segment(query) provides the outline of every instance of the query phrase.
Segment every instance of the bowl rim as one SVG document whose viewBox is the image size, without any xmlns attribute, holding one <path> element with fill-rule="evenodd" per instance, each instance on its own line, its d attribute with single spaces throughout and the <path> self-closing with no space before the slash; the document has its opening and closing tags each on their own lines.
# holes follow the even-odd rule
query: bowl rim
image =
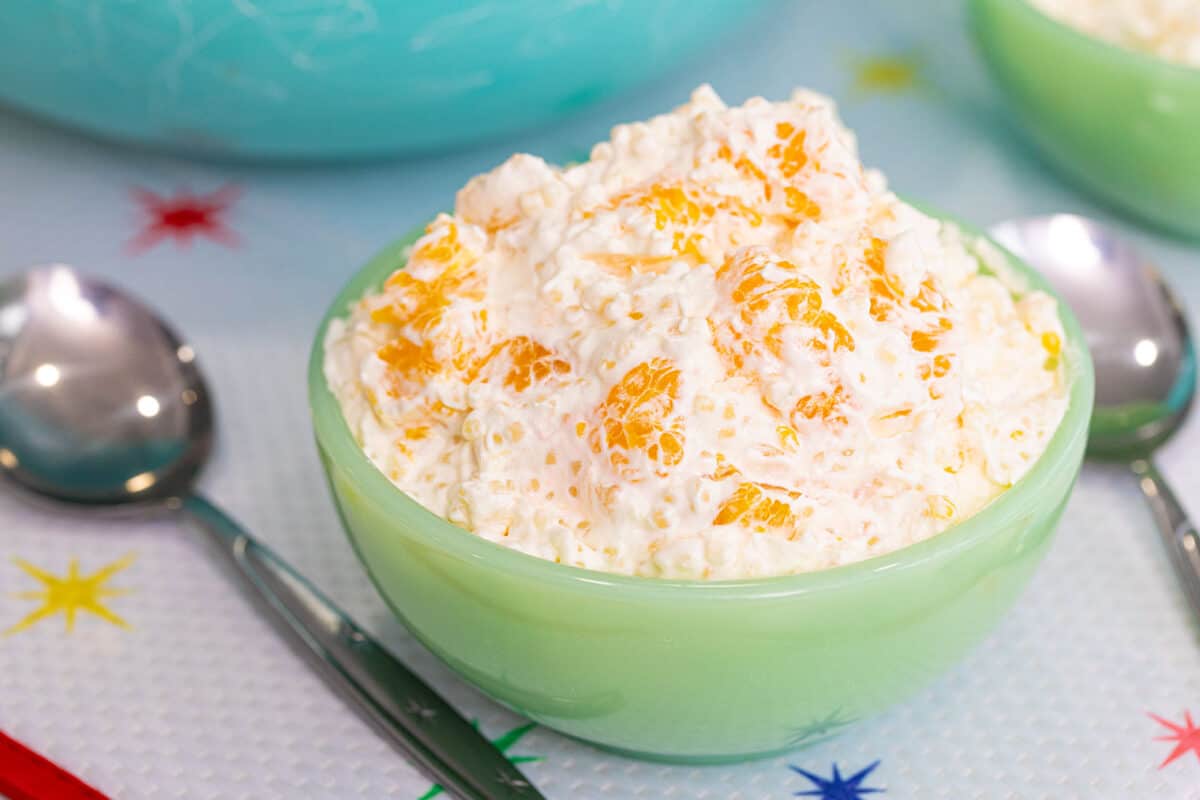
<svg viewBox="0 0 1200 800">
<path fill-rule="evenodd" d="M 371 462 L 354 438 L 324 375 L 324 343 L 331 320 L 345 317 L 351 307 L 369 291 L 375 291 L 391 273 L 405 265 L 409 247 L 424 231 L 416 230 L 382 249 L 344 285 L 322 318 L 311 348 L 308 370 L 308 394 L 317 446 L 359 493 L 386 509 L 391 517 L 416 523 L 407 526 L 413 536 L 442 554 L 545 584 L 575 590 L 620 589 L 623 598 L 747 599 L 807 594 L 881 578 L 886 574 L 944 560 L 985 540 L 1004 523 L 1028 515 L 1031 497 L 1061 469 L 1073 470 L 1072 481 L 1079 468 L 1079 459 L 1088 431 L 1094 392 L 1093 368 L 1080 325 L 1068 306 L 1037 272 L 979 231 L 942 214 L 930 214 L 960 229 L 969 243 L 986 243 L 1002 256 L 1025 290 L 1041 289 L 1056 299 L 1067 342 L 1063 348 L 1069 385 L 1067 409 L 1047 447 L 1022 478 L 969 518 L 930 538 L 872 558 L 820 570 L 773 576 L 719 580 L 660 578 L 599 571 L 554 562 L 486 540 L 434 514 L 398 488 Z M 343 520 L 343 526 L 360 554 L 359 546 Z"/>
<path fill-rule="evenodd" d="M 1104 55 L 1133 63 L 1148 71 L 1159 71 L 1171 76 L 1175 79 L 1200 81 L 1200 66 L 1192 66 L 1173 61 L 1151 53 L 1133 48 L 1093 35 L 1051 15 L 1034 5 L 1033 0 L 1021 0 L 1010 4 L 1010 0 L 1001 0 L 1001 5 L 1016 9 L 1027 17 L 1048 30 L 1053 29 L 1099 55 Z M 977 8 L 995 0 L 975 0 L 973 6 Z"/>
</svg>

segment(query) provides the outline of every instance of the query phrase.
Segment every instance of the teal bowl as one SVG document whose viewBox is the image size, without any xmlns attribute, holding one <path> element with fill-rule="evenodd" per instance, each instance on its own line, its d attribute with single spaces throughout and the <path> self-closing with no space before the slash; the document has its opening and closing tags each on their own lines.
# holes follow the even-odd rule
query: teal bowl
<svg viewBox="0 0 1200 800">
<path fill-rule="evenodd" d="M 1013 112 L 1045 155 L 1069 177 L 1102 200 L 1149 224 L 1186 237 L 1200 237 L 1200 69 L 1179 65 L 1090 37 L 1042 13 L 1026 0 L 970 0 L 970 24 L 983 57 Z"/>
<path fill-rule="evenodd" d="M 1063 305 L 1070 388 L 1069 409 L 1045 452 L 1024 478 L 979 513 L 935 538 L 860 563 L 807 574 L 720 582 L 658 580 L 595 572 L 538 559 L 470 534 L 426 510 L 390 483 L 358 447 L 323 376 L 323 343 L 328 323 L 403 265 L 408 241 L 391 246 L 366 266 L 340 293 L 317 333 L 309 367 L 309 392 L 318 449 L 348 536 L 381 595 L 416 638 L 468 681 L 519 713 L 571 736 L 633 756 L 705 764 L 765 756 L 813 743 L 905 697 L 951 666 L 986 635 L 1018 595 L 1046 551 L 1080 468 L 1093 398 L 1092 368 L 1078 323 Z M 1050 291 L 1039 277 L 1013 259 L 1011 268 L 1032 286 Z"/>
<path fill-rule="evenodd" d="M 185 2 L 106 0 L 8 3 L 0 18 L 0 101 L 94 134 L 210 157 L 249 159 L 352 158 L 449 148 L 548 122 L 656 74 L 714 42 L 719 35 L 766 4 L 764 0 L 658 0 L 652 4 L 633 2 L 566 2 L 562 0 L 321 2 L 198 0 Z"/>
</svg>

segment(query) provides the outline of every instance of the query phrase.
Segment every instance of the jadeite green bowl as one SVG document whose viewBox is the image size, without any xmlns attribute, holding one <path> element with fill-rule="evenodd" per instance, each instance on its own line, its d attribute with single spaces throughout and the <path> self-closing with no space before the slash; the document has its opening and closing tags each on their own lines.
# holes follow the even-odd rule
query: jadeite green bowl
<svg viewBox="0 0 1200 800">
<path fill-rule="evenodd" d="M 1185 236 L 1200 237 L 1200 70 L 1128 50 L 1086 35 L 1042 13 L 1026 0 L 971 0 L 970 25 L 987 64 L 1017 117 L 1042 151 L 1070 177 L 1102 199 L 1151 224 Z"/>
<path fill-rule="evenodd" d="M 348 535 L 380 593 L 416 637 L 463 677 L 512 709 L 561 732 L 631 755 L 676 761 L 713 762 L 773 754 L 820 740 L 904 697 L 952 665 L 985 636 L 1022 589 L 1047 548 L 1080 467 L 1093 397 L 1092 368 L 1077 321 L 1063 306 L 1070 385 L 1070 408 L 1047 450 L 1022 480 L 980 513 L 931 540 L 857 564 L 795 576 L 722 582 L 670 581 L 609 574 L 560 565 L 496 545 L 444 521 L 401 492 L 368 460 L 354 440 L 322 375 L 323 343 L 328 323 L 403 264 L 409 238 L 384 250 L 342 289 L 318 331 L 310 362 L 309 392 L 319 450 Z M 1011 266 L 1033 286 L 1049 290 L 1039 277 L 1014 260 Z"/>
</svg>

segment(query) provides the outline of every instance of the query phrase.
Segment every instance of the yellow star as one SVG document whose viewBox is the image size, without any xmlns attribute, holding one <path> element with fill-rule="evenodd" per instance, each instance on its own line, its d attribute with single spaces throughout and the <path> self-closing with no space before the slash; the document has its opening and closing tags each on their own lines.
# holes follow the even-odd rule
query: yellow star
<svg viewBox="0 0 1200 800">
<path fill-rule="evenodd" d="M 105 606 L 104 599 L 128 594 L 128 590 L 106 588 L 105 584 L 113 575 L 129 566 L 135 560 L 131 554 L 87 576 L 80 575 L 78 559 L 71 559 L 66 577 L 59 577 L 44 571 L 21 559 L 14 559 L 14 563 L 25 572 L 42 584 L 44 588 L 15 594 L 17 598 L 41 601 L 41 605 L 16 624 L 6 630 L 5 635 L 25 630 L 45 618 L 61 613 L 65 616 L 67 632 L 73 631 L 76 613 L 80 611 L 87 611 L 121 628 L 130 627 L 123 619 Z"/>
<path fill-rule="evenodd" d="M 855 91 L 861 94 L 882 93 L 902 93 L 917 87 L 921 82 L 922 66 L 920 58 L 914 54 L 906 55 L 887 55 L 859 58 L 855 58 L 852 68 L 855 77 L 854 84 Z"/>
</svg>

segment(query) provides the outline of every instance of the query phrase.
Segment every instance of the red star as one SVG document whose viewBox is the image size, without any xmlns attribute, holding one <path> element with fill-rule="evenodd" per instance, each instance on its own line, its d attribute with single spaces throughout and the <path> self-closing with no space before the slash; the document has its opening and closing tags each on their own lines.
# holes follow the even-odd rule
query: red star
<svg viewBox="0 0 1200 800">
<path fill-rule="evenodd" d="M 128 244 L 132 252 L 142 252 L 154 246 L 162 239 L 172 238 L 182 246 L 188 245 L 194 237 L 201 235 L 230 247 L 237 246 L 238 237 L 219 218 L 238 198 L 240 191 L 236 186 L 228 185 L 208 194 L 192 194 L 185 190 L 170 198 L 161 196 L 147 189 L 137 188 L 133 190 L 134 199 L 140 204 L 147 217 L 145 228 Z"/>
<path fill-rule="evenodd" d="M 1177 743 L 1175 748 L 1158 768 L 1162 768 L 1191 751 L 1200 759 L 1200 728 L 1195 725 L 1189 711 L 1184 711 L 1184 725 L 1177 725 L 1152 713 L 1148 715 L 1157 722 L 1170 730 L 1171 734 L 1155 737 L 1159 741 L 1171 741 Z"/>
</svg>

